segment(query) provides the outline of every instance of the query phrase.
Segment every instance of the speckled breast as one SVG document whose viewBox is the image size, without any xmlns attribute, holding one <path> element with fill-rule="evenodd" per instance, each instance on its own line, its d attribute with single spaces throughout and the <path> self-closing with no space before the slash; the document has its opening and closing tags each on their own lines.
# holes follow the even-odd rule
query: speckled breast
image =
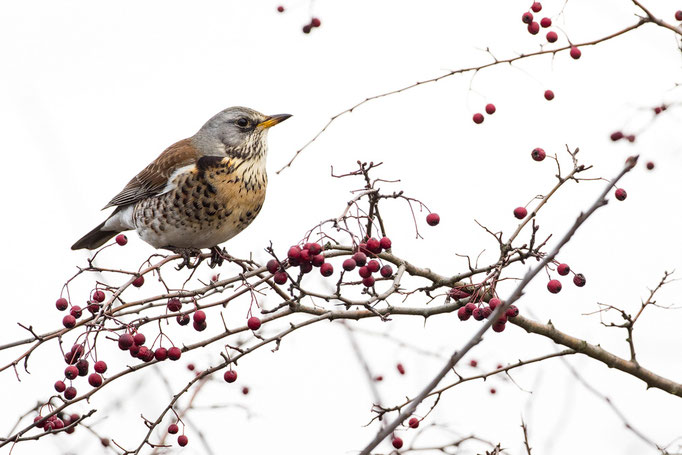
<svg viewBox="0 0 682 455">
<path fill-rule="evenodd" d="M 263 162 L 254 160 L 240 161 L 233 159 L 213 157 L 203 157 L 195 168 L 188 172 L 177 176 L 173 182 L 174 188 L 163 195 L 140 202 L 135 210 L 135 222 L 139 235 L 146 241 L 156 247 L 209 248 L 229 240 L 248 226 L 260 211 L 265 197 L 267 178 Z"/>
</svg>

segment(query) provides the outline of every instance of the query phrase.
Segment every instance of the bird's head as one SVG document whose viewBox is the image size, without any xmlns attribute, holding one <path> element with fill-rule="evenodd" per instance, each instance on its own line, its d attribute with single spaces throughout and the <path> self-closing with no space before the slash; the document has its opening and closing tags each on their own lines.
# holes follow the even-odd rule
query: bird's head
<svg viewBox="0 0 682 455">
<path fill-rule="evenodd" d="M 192 138 L 194 144 L 203 156 L 228 156 L 246 159 L 264 157 L 267 150 L 266 136 L 269 128 L 289 118 L 291 114 L 281 114 L 269 116 L 245 107 L 231 107 L 220 112 L 211 118 Z"/>
</svg>

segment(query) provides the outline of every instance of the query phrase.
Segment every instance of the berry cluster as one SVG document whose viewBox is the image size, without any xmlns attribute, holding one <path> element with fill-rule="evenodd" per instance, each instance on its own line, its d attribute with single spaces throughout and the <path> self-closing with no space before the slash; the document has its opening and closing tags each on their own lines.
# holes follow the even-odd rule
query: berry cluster
<svg viewBox="0 0 682 455">
<path fill-rule="evenodd" d="M 548 17 L 541 17 L 539 24 L 535 19 L 533 13 L 538 13 L 542 10 L 542 6 L 540 2 L 534 2 L 531 6 L 530 11 L 524 12 L 521 17 L 522 22 L 527 25 L 527 30 L 530 34 L 535 35 L 539 34 L 541 27 L 546 29 L 552 26 L 552 20 Z M 555 31 L 551 30 L 546 33 L 546 40 L 550 43 L 555 43 L 558 39 L 558 35 Z M 578 48 L 572 47 L 571 50 L 571 56 L 576 59 L 580 57 Z M 578 56 L 574 56 L 573 50 L 575 48 L 578 52 Z"/>
<path fill-rule="evenodd" d="M 317 28 L 321 26 L 321 22 L 319 18 L 313 17 L 310 22 L 310 23 L 303 26 L 302 29 L 303 33 L 308 34 L 313 30 L 311 29 Z"/>
<path fill-rule="evenodd" d="M 471 301 L 458 309 L 457 313 L 458 317 L 461 321 L 465 321 L 469 319 L 473 316 L 474 320 L 481 321 L 490 318 L 495 308 L 502 303 L 498 298 L 491 298 L 488 303 L 482 302 L 475 303 Z M 507 319 L 517 317 L 519 313 L 517 306 L 511 305 L 494 323 L 492 327 L 495 332 L 501 332 L 505 330 Z M 457 299 L 468 298 L 472 295 L 460 288 L 452 288 L 449 292 L 450 297 Z"/>
<path fill-rule="evenodd" d="M 295 245 L 290 247 L 287 253 L 288 265 L 295 267 L 300 267 L 300 274 L 307 274 L 315 267 L 319 268 L 322 276 L 327 277 L 331 276 L 334 271 L 332 264 L 325 262 L 325 258 L 321 244 L 317 243 L 306 243 L 302 247 Z M 269 272 L 273 274 L 273 278 L 276 284 L 282 285 L 287 282 L 288 276 L 285 270 L 286 264 L 280 263 L 275 259 L 271 259 L 266 265 Z"/>
<path fill-rule="evenodd" d="M 485 106 L 485 111 L 488 115 L 492 115 L 496 112 L 496 108 L 494 104 L 490 103 Z M 484 119 L 484 115 L 480 113 L 476 113 L 473 115 L 473 119 L 474 123 L 479 124 L 483 123 Z"/>
<path fill-rule="evenodd" d="M 105 294 L 102 290 L 96 289 L 91 293 L 91 297 L 86 306 L 87 310 L 92 314 L 96 314 L 100 309 L 102 303 L 106 298 Z M 83 313 L 83 309 L 77 305 L 72 305 L 68 314 L 62 320 L 62 324 L 67 328 L 71 328 L 75 327 L 77 320 L 80 319 Z M 64 311 L 68 309 L 70 305 L 67 299 L 61 296 L 55 303 L 56 308 L 60 311 Z"/>
<path fill-rule="evenodd" d="M 375 259 L 369 259 L 368 256 L 378 255 L 383 250 L 389 250 L 393 244 L 387 236 L 380 239 L 372 238 L 367 239 L 366 243 L 361 243 L 358 247 L 358 251 L 354 253 L 351 257 L 345 260 L 342 265 L 343 269 L 348 272 L 358 268 L 358 273 L 362 280 L 362 284 L 366 287 L 372 287 L 375 283 L 375 279 L 373 273 L 379 272 L 382 277 L 387 278 L 393 275 L 393 268 L 388 264 L 381 266 L 379 262 Z"/>
<path fill-rule="evenodd" d="M 40 414 L 34 417 L 34 422 L 37 428 L 41 428 L 46 432 L 57 430 L 67 427 L 64 431 L 69 434 L 72 434 L 75 430 L 75 426 L 68 426 L 80 419 L 79 415 L 75 413 L 71 414 L 67 414 L 59 413 L 59 414 L 50 416 L 44 419 Z M 48 405 L 48 407 L 52 407 Z"/>
<path fill-rule="evenodd" d="M 559 263 L 556 270 L 560 276 L 567 276 L 570 272 L 574 274 L 573 282 L 576 286 L 581 287 L 585 286 L 586 282 L 585 276 L 581 273 L 574 273 L 566 263 Z M 550 293 L 556 294 L 560 292 L 562 288 L 561 282 L 557 279 L 552 279 L 547 283 L 547 288 Z"/>
<path fill-rule="evenodd" d="M 614 131 L 610 136 L 611 141 L 615 142 L 624 139 L 631 143 L 635 142 L 636 138 L 636 136 L 632 134 L 628 135 L 626 135 L 621 131 Z"/>
</svg>

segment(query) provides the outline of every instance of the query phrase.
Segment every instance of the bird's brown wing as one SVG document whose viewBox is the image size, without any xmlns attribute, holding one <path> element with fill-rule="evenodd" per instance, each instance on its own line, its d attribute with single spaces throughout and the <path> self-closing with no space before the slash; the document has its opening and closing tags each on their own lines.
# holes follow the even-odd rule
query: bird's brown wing
<svg viewBox="0 0 682 455">
<path fill-rule="evenodd" d="M 191 143 L 190 139 L 184 139 L 168 147 L 162 154 L 139 173 L 103 208 L 105 209 L 114 206 L 121 206 L 131 204 L 141 200 L 161 193 L 166 186 L 173 172 L 182 167 L 196 163 L 199 157 L 197 150 Z"/>
</svg>

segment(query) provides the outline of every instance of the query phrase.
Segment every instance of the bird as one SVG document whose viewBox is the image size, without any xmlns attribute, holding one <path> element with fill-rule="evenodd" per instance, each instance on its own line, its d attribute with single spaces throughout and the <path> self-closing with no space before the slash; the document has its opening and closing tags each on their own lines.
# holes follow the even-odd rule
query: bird
<svg viewBox="0 0 682 455">
<path fill-rule="evenodd" d="M 191 137 L 179 141 L 170 146 L 133 178 L 103 209 L 115 208 L 108 218 L 72 245 L 71 250 L 99 248 L 113 237 L 124 231 L 135 230 L 142 240 L 154 247 L 182 253 L 188 266 L 187 253 L 195 255 L 204 248 L 209 248 L 216 252 L 218 245 L 227 241 L 245 229 L 259 213 L 264 202 L 267 184 L 266 162 L 268 129 L 290 118 L 291 114 L 264 115 L 252 109 L 238 106 L 224 109 L 210 119 Z"/>
</svg>

